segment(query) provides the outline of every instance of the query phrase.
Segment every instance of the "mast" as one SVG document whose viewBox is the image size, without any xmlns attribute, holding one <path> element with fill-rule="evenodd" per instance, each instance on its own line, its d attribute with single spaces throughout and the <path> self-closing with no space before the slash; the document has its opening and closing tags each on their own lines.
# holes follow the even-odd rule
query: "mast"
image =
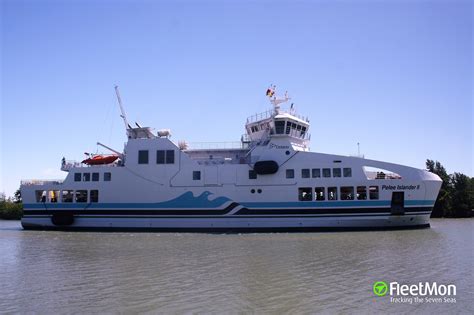
<svg viewBox="0 0 474 315">
<path fill-rule="evenodd" d="M 131 128 L 127 120 L 127 118 L 124 109 L 122 105 L 122 103 L 118 87 L 119 86 L 115 85 L 115 90 L 119 106 L 120 107 L 121 113 L 120 117 L 122 117 L 124 121 L 126 132 L 128 137 L 128 129 L 132 129 Z"/>
<path fill-rule="evenodd" d="M 99 142 L 97 142 L 97 145 L 101 146 L 113 152 L 122 158 L 123 158 L 123 154 L 103 144 Z"/>
</svg>

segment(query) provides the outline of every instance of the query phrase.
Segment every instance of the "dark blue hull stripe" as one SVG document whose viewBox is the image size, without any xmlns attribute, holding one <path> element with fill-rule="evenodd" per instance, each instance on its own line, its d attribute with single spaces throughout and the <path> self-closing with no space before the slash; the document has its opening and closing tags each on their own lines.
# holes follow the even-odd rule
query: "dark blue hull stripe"
<svg viewBox="0 0 474 315">
<path fill-rule="evenodd" d="M 131 210 L 116 210 L 94 209 L 76 210 L 78 209 L 51 209 L 25 210 L 24 213 L 26 216 L 31 215 L 50 215 L 57 214 L 80 215 L 97 215 L 110 216 L 117 215 L 121 216 L 125 215 L 130 216 L 174 216 L 178 217 L 195 216 L 223 216 L 233 210 L 239 204 L 233 203 L 227 208 L 220 210 L 209 210 L 205 209 L 201 210 L 145 210 L 141 209 Z M 298 209 L 252 209 L 242 208 L 232 216 L 286 216 L 311 215 L 358 214 L 382 214 L 386 215 L 391 213 L 391 208 L 340 208 Z M 411 207 L 405 209 L 405 213 L 422 212 L 431 212 L 432 207 Z"/>
</svg>

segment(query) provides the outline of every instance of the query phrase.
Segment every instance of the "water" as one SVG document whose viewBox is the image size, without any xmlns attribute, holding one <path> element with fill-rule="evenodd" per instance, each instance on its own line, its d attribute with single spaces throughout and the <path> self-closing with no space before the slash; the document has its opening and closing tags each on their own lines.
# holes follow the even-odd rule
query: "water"
<svg viewBox="0 0 474 315">
<path fill-rule="evenodd" d="M 447 220 L 432 220 L 432 229 L 404 231 L 228 235 L 161 233 L 102 233 L 22 231 L 18 221 L 0 221 L 0 313 L 97 313 L 108 312 L 135 313 L 139 312 L 158 313 L 235 313 L 239 312 L 276 313 L 301 313 L 332 312 L 347 313 L 387 311 L 400 312 L 473 313 L 473 235 L 474 219 Z M 372 291 L 372 283 L 381 280 L 411 284 L 428 281 L 457 285 L 456 303 L 390 304 L 390 297 L 376 297 Z"/>
</svg>

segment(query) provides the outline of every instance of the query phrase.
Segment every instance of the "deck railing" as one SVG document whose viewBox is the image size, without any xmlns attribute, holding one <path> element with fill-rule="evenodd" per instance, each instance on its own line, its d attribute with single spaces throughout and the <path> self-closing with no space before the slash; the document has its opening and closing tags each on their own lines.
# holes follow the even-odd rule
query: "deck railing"
<svg viewBox="0 0 474 315">
<path fill-rule="evenodd" d="M 21 180 L 21 185 L 25 186 L 40 185 L 59 185 L 63 183 L 63 181 L 62 179 L 52 180 L 32 179 L 28 179 L 26 180 Z"/>
</svg>

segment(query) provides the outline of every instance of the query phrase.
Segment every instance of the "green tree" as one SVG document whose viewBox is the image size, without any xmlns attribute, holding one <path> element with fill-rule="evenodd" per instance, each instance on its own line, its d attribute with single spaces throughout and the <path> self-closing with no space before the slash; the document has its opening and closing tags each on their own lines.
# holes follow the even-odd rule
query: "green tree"
<svg viewBox="0 0 474 315">
<path fill-rule="evenodd" d="M 439 161 L 434 161 L 427 158 L 426 165 L 427 169 L 431 172 L 438 175 L 442 181 L 442 185 L 433 209 L 431 217 L 455 216 L 452 212 L 451 201 L 451 193 L 452 189 L 451 184 L 451 179 L 446 170 Z"/>
<path fill-rule="evenodd" d="M 460 173 L 455 173 L 451 176 L 452 188 L 453 186 L 452 197 L 452 207 L 453 213 L 455 217 L 471 217 L 471 210 L 472 206 L 470 198 L 471 179 L 464 174 Z"/>
</svg>

